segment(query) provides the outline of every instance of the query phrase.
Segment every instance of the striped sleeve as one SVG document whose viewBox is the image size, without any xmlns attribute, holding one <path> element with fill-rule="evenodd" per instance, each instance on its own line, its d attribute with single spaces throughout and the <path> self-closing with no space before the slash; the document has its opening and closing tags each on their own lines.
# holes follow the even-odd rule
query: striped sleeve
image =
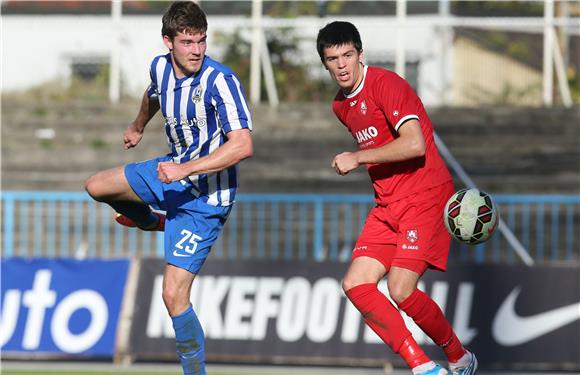
<svg viewBox="0 0 580 375">
<path fill-rule="evenodd" d="M 246 129 L 252 129 L 252 121 L 241 83 L 235 75 L 231 74 L 226 74 L 220 73 L 216 78 L 214 82 L 213 98 L 215 101 L 219 119 L 225 133 L 233 130 Z"/>
<path fill-rule="evenodd" d="M 156 72 L 160 57 L 158 55 L 152 62 L 150 66 L 150 73 L 149 71 L 151 81 L 149 86 L 147 90 L 147 94 L 149 98 L 154 98 L 158 97 L 159 93 L 158 86 L 158 81 Z"/>
</svg>

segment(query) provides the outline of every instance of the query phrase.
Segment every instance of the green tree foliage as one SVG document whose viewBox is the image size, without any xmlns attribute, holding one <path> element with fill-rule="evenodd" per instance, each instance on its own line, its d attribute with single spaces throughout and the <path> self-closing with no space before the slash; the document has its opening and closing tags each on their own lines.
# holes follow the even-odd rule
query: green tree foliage
<svg viewBox="0 0 580 375">
<path fill-rule="evenodd" d="M 580 74 L 573 66 L 569 66 L 567 73 L 568 81 L 569 86 L 571 91 L 571 95 L 575 103 L 580 103 Z"/>
<path fill-rule="evenodd" d="M 537 17 L 543 15 L 543 2 L 537 1 L 505 1 L 452 1 L 451 4 L 453 14 L 462 16 L 513 17 Z"/>
<path fill-rule="evenodd" d="M 279 29 L 269 29 L 266 34 L 268 48 L 273 67 L 274 77 L 280 100 L 291 102 L 318 101 L 326 101 L 331 99 L 337 90 L 327 76 L 321 73 L 321 68 L 302 61 L 302 53 L 299 48 L 300 41 L 291 28 L 281 28 Z M 250 44 L 242 35 L 241 30 L 237 30 L 232 34 L 220 33 L 217 41 L 225 47 L 225 53 L 222 59 L 223 63 L 232 68 L 239 76 L 245 88 L 249 88 L 250 62 L 250 54 L 251 48 Z M 264 80 L 262 80 L 262 97 L 266 96 Z M 313 53 L 316 53 L 313 45 Z"/>
</svg>

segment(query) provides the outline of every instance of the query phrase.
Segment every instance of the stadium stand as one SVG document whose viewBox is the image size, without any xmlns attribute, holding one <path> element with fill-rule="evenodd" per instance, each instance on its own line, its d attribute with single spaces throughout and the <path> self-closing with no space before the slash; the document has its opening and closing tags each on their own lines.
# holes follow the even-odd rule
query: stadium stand
<svg viewBox="0 0 580 375">
<path fill-rule="evenodd" d="M 166 149 L 162 141 L 162 119 L 155 117 L 149 125 L 142 144 L 129 152 L 123 150 L 121 142 L 124 128 L 134 117 L 135 103 L 126 103 L 116 106 L 91 102 L 66 103 L 39 101 L 34 103 L 5 98 L 3 102 L 2 151 L 3 190 L 82 190 L 84 179 L 97 170 L 151 157 Z M 579 172 L 580 168 L 580 113 L 577 109 L 545 108 L 491 108 L 449 108 L 431 109 L 430 113 L 439 135 L 467 172 L 482 189 L 495 193 L 517 194 L 577 194 L 580 190 Z M 255 156 L 243 166 L 242 192 L 273 192 L 296 193 L 301 192 L 370 194 L 366 174 L 362 169 L 344 178 L 335 175 L 329 164 L 334 153 L 355 147 L 352 141 L 333 117 L 327 105 L 317 103 L 283 104 L 276 110 L 263 106 L 253 107 Z M 22 153 L 23 147 L 27 149 L 26 159 Z"/>
</svg>

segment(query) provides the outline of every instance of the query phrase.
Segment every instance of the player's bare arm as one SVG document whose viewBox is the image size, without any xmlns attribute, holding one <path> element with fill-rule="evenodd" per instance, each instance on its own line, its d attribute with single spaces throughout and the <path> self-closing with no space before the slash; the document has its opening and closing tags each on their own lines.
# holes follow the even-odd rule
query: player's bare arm
<svg viewBox="0 0 580 375">
<path fill-rule="evenodd" d="M 351 171 L 359 167 L 360 165 L 357 154 L 354 152 L 344 152 L 335 156 L 331 165 L 339 175 L 346 175 Z"/>
<path fill-rule="evenodd" d="M 399 129 L 399 137 L 385 145 L 374 149 L 361 150 L 356 152 L 346 152 L 336 155 L 331 165 L 339 175 L 345 175 L 363 164 L 390 163 L 403 161 L 421 157 L 425 154 L 425 143 L 421 127 L 417 119 L 413 119 L 404 123 Z"/>
<path fill-rule="evenodd" d="M 124 140 L 124 148 L 129 149 L 134 147 L 139 143 L 143 136 L 144 129 L 147 124 L 160 108 L 159 101 L 155 98 L 148 97 L 146 90 L 142 100 L 140 108 L 136 118 L 133 122 L 130 123 L 124 133 L 123 142 Z"/>
<path fill-rule="evenodd" d="M 363 150 L 357 151 L 358 160 L 360 164 L 379 163 L 385 163 L 400 162 L 424 156 L 426 147 L 421 127 L 418 120 L 413 119 L 404 123 L 398 130 L 399 137 L 381 147 L 374 149 Z"/>
<path fill-rule="evenodd" d="M 211 173 L 220 171 L 238 163 L 252 156 L 253 152 L 253 145 L 250 130 L 246 129 L 242 129 L 232 131 L 227 134 L 228 141 L 210 154 L 198 159 L 193 159 L 185 163 L 181 164 L 170 162 L 162 162 L 158 164 L 158 178 L 162 181 L 166 183 L 180 180 L 192 175 Z"/>
</svg>

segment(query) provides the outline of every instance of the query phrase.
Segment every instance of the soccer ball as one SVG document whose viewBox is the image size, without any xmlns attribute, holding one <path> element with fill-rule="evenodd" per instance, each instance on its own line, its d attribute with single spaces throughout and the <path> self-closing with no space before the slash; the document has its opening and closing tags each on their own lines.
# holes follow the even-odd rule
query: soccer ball
<svg viewBox="0 0 580 375">
<path fill-rule="evenodd" d="M 448 201 L 445 207 L 444 214 L 444 222 L 447 229 L 453 238 L 461 242 L 472 245 L 481 243 L 487 240 L 491 237 L 497 226 L 498 220 L 498 211 L 490 195 L 478 189 L 472 188 L 457 191 Z"/>
</svg>

